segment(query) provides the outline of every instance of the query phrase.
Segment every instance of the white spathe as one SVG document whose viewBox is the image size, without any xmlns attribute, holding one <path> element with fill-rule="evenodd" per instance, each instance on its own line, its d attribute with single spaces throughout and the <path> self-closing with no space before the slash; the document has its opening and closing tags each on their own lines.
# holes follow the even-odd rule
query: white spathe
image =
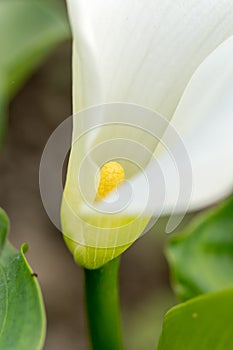
<svg viewBox="0 0 233 350">
<path fill-rule="evenodd" d="M 231 0 L 183 1 L 179 0 L 148 0 L 144 2 L 140 0 L 67 0 L 74 40 L 73 53 L 73 102 L 74 112 L 96 105 L 114 102 L 122 102 L 140 105 L 157 112 L 167 118 L 180 135 L 188 152 L 193 172 L 193 193 L 188 209 L 196 209 L 202 207 L 225 196 L 231 191 L 233 174 L 232 159 L 233 142 L 231 137 L 233 122 L 233 89 L 232 85 L 233 71 L 233 38 L 233 4 Z M 100 127 L 93 132 L 89 132 L 78 147 L 72 146 L 63 200 L 62 217 L 64 234 L 77 243 L 77 247 L 70 247 L 79 262 L 91 268 L 97 267 L 119 254 L 125 249 L 118 247 L 131 243 L 139 236 L 152 214 L 167 213 L 175 210 L 179 212 L 187 209 L 187 203 L 176 204 L 180 184 L 174 164 L 162 147 L 155 141 L 145 140 L 145 144 L 156 157 L 156 164 L 160 165 L 165 180 L 166 196 L 162 209 L 160 203 L 151 201 L 144 209 L 146 200 L 143 176 L 140 172 L 131 171 L 130 184 L 134 190 L 133 202 L 121 213 L 119 219 L 110 217 L 106 218 L 99 216 L 83 203 L 77 184 L 77 179 L 81 164 L 89 149 L 103 142 L 120 135 L 121 128 L 111 131 Z M 142 142 L 144 134 L 140 131 L 134 131 L 128 134 L 130 139 Z M 145 171 L 150 178 L 153 171 L 153 161 L 145 160 Z M 108 113 L 100 113 L 95 120 L 101 125 L 108 121 Z M 94 172 L 99 163 L 92 159 L 87 165 L 87 173 Z M 94 198 L 94 176 L 88 176 L 90 197 Z M 79 132 L 80 126 L 74 117 L 73 139 Z M 95 256 L 93 265 L 87 247 L 93 247 Z M 90 218 L 92 227 L 78 217 L 80 213 L 86 218 Z M 120 198 L 124 200 L 125 184 L 119 187 Z M 141 222 L 140 217 L 132 224 L 130 219 L 144 212 Z M 104 232 L 104 228 L 111 226 L 111 219 L 113 223 L 111 233 Z M 154 190 L 160 190 L 155 175 Z M 123 137 L 127 137 L 128 130 L 123 129 Z M 162 140 L 166 139 L 166 132 Z M 111 253 L 106 252 L 107 247 Z"/>
<path fill-rule="evenodd" d="M 201 1 L 191 0 L 185 1 L 175 0 L 149 0 L 145 1 L 137 0 L 67 0 L 74 40 L 74 57 L 73 66 L 75 75 L 73 80 L 74 88 L 74 107 L 75 111 L 94 105 L 111 102 L 131 102 L 151 108 L 165 116 L 171 117 L 192 74 L 206 56 L 233 33 L 233 4 L 231 0 L 211 0 Z"/>
<path fill-rule="evenodd" d="M 233 36 L 216 49 L 213 53 L 209 55 L 196 71 L 190 81 L 170 122 L 179 133 L 187 151 L 192 169 L 192 196 L 188 208 L 190 210 L 200 209 L 228 195 L 233 189 Z M 181 186 L 179 174 L 174 166 L 174 161 L 167 152 L 159 152 L 156 160 L 159 164 L 166 183 L 166 200 L 164 204 L 163 215 L 171 212 L 177 200 L 178 193 L 177 189 Z M 133 187 L 134 199 L 124 212 L 124 215 L 135 214 L 142 212 L 145 205 L 142 200 L 145 196 L 145 192 L 141 183 L 145 175 L 139 174 L 129 181 Z M 145 209 L 151 214 L 158 215 L 161 211 L 160 205 L 154 201 L 149 201 Z M 153 185 L 153 193 L 159 193 L 161 185 L 155 175 Z M 175 210 L 179 213 L 186 209 L 186 204 L 181 201 Z M 153 173 L 153 160 L 145 170 L 148 177 Z M 125 186 L 121 185 L 118 191 L 120 198 L 124 201 Z M 162 142 L 166 137 L 166 133 L 161 140 Z M 180 189 L 186 191 L 185 187 Z"/>
</svg>

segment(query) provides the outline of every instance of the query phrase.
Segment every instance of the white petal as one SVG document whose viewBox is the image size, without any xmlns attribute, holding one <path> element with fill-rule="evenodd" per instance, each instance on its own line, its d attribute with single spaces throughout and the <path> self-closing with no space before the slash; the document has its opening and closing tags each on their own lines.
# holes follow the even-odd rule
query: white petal
<svg viewBox="0 0 233 350">
<path fill-rule="evenodd" d="M 231 0 L 221 1 L 217 0 L 199 1 L 149 0 L 145 1 L 137 0 L 97 0 L 68 0 L 69 13 L 71 20 L 75 44 L 74 57 L 74 103 L 75 111 L 92 105 L 118 101 L 123 102 L 130 102 L 146 106 L 170 118 L 176 107 L 185 87 L 194 71 L 208 54 L 233 33 L 233 4 Z"/>
<path fill-rule="evenodd" d="M 185 210 L 198 209 L 208 205 L 222 198 L 231 192 L 233 188 L 233 63 L 233 36 L 216 49 L 198 68 L 187 87 L 170 125 L 176 126 L 184 143 L 185 149 L 178 148 L 170 134 L 165 134 L 162 140 L 169 148 L 174 159 L 167 152 L 162 154 L 147 167 L 146 174 L 151 185 L 149 189 L 150 195 L 150 201 L 145 196 L 145 188 L 142 184 L 144 175 L 140 174 L 130 181 L 133 191 L 134 199 L 124 212 L 125 215 L 135 215 L 139 213 L 159 215 L 161 211 L 165 214 L 174 210 L 179 213 Z M 124 202 L 125 184 L 119 188 L 119 196 Z M 192 196 L 189 204 L 187 195 L 190 190 L 189 180 L 192 181 Z M 162 198 L 163 189 L 167 193 L 164 202 L 159 202 L 156 198 Z M 189 166 L 185 153 L 186 148 L 192 169 L 192 178 Z M 165 187 L 161 186 L 161 172 L 164 177 Z"/>
<path fill-rule="evenodd" d="M 233 79 L 233 36 L 216 49 L 206 60 L 200 67 L 189 84 L 177 110 L 174 116 L 173 124 L 183 137 L 184 142 L 190 157 L 193 170 L 193 193 L 191 205 L 192 210 L 208 205 L 229 194 L 233 187 Z M 185 119 L 189 120 L 190 124 L 184 122 Z"/>
<path fill-rule="evenodd" d="M 198 2 L 194 0 L 183 2 L 171 0 L 149 0 L 145 2 L 138 0 L 97 0 L 68 0 L 68 6 L 74 38 L 73 63 L 73 107 L 75 112 L 88 106 L 112 102 L 130 102 L 150 108 L 170 119 L 189 80 L 194 71 L 210 52 L 216 48 L 219 44 L 233 33 L 233 4 L 231 0 Z M 87 132 L 83 152 L 87 153 L 90 148 L 115 137 L 128 138 L 130 133 L 124 126 L 124 131 L 118 125 L 107 128 L 100 128 L 93 132 Z M 146 147 L 153 153 L 159 141 L 154 138 L 145 137 L 141 130 L 135 128 L 129 137 L 139 143 L 144 138 Z M 102 124 L 109 120 L 109 114 L 100 112 L 95 118 L 95 123 Z M 128 174 L 135 175 L 136 170 L 128 162 L 126 166 Z M 74 118 L 74 133 L 81 127 Z M 144 166 L 148 163 L 149 159 L 145 157 Z M 99 164 L 96 160 L 92 159 L 93 163 Z M 151 125 L 144 125 L 146 129 Z"/>
<path fill-rule="evenodd" d="M 74 79 L 74 87 L 73 96 L 75 113 L 83 108 L 98 104 L 113 102 L 127 102 L 148 107 L 170 119 L 176 108 L 187 84 L 195 70 L 214 49 L 233 33 L 233 4 L 231 0 L 210 0 L 203 2 L 199 1 L 149 0 L 145 1 L 135 0 L 68 0 L 68 4 L 74 38 L 74 55 L 73 59 Z M 173 208 L 179 192 L 176 170 L 172 162 L 165 156 L 158 159 L 162 172 L 155 174 L 158 168 L 149 166 L 146 170 L 147 177 L 154 181 L 154 200 L 147 205 L 151 192 L 145 189 L 145 177 L 137 176 L 128 184 L 134 189 L 132 200 L 127 209 L 123 211 L 126 216 L 93 216 L 93 208 L 88 208 L 87 217 L 91 219 L 90 227 L 86 220 L 86 212 L 80 214 L 79 209 L 85 205 L 75 183 L 81 160 L 85 157 L 85 153 L 93 142 L 96 136 L 91 133 L 81 148 L 72 147 L 67 178 L 63 200 L 64 208 L 62 217 L 66 235 L 78 242 L 95 247 L 115 247 L 133 242 L 145 226 L 153 209 L 157 215 L 161 212 L 161 203 L 165 202 L 164 212 Z M 108 119 L 108 114 L 98 116 L 97 120 L 100 124 Z M 124 199 L 124 184 L 119 191 L 120 199 Z M 166 197 L 163 201 L 164 189 L 163 173 L 165 175 Z M 80 126 L 74 123 L 74 135 Z M 138 135 L 136 132 L 133 139 L 137 140 Z M 104 140 L 106 136 L 102 134 L 100 139 Z M 188 150 L 193 151 L 191 145 Z M 156 208 L 152 207 L 156 202 Z"/>
</svg>

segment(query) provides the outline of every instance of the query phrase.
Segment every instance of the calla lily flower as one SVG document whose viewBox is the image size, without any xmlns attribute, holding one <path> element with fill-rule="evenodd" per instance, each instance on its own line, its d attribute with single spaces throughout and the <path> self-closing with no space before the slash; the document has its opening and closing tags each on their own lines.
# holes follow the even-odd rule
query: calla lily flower
<svg viewBox="0 0 233 350">
<path fill-rule="evenodd" d="M 73 119 L 73 142 L 70 155 L 61 213 L 62 228 L 65 240 L 77 263 L 89 269 L 98 268 L 122 253 L 139 237 L 152 217 L 172 212 L 179 213 L 183 211 L 200 209 L 228 195 L 232 191 L 233 168 L 233 141 L 232 137 L 233 117 L 233 17 L 233 4 L 231 0 L 194 1 L 150 0 L 145 2 L 137 0 L 98 0 L 67 0 L 73 36 L 73 109 L 75 114 L 93 106 L 103 106 L 88 109 L 82 122 L 79 117 Z M 163 117 L 181 138 L 189 157 L 192 173 L 192 193 L 189 204 L 187 198 L 176 205 L 179 179 L 169 158 L 169 152 L 162 146 L 168 139 L 166 128 L 162 128 L 160 142 L 155 138 L 149 136 L 148 129 L 156 128 L 156 118 L 153 119 L 153 113 Z M 103 179 L 113 176 L 114 185 L 106 188 L 112 190 L 117 186 L 117 195 L 122 203 L 126 203 L 129 185 L 133 192 L 132 200 L 123 210 L 113 213 L 104 213 L 105 198 L 110 202 L 115 200 L 116 193 L 103 189 L 99 192 L 100 184 Z M 125 151 L 127 160 L 120 162 L 122 170 L 114 160 L 109 158 L 109 147 L 114 152 L 114 148 L 119 149 L 119 142 L 114 146 L 114 139 L 130 140 L 129 149 L 124 145 L 120 151 L 123 159 Z M 160 193 L 161 182 L 156 174 L 157 163 L 163 176 L 166 193 L 162 205 L 156 193 Z M 128 150 L 134 147 L 144 172 L 137 169 L 130 162 Z M 153 182 L 154 200 L 148 201 L 146 194 L 145 175 Z M 125 103 L 127 125 L 122 126 L 125 118 L 121 103 Z M 101 145 L 101 156 L 96 156 L 92 151 Z M 137 150 L 138 143 L 147 150 L 148 158 L 142 150 Z M 173 146 L 176 153 L 176 142 L 172 139 L 168 147 Z M 132 129 L 128 122 L 141 126 L 140 130 L 136 127 Z M 147 110 L 150 118 L 141 118 Z M 111 110 L 116 111 L 112 120 L 110 114 Z M 107 165 L 104 170 L 100 170 L 105 161 Z M 98 199 L 98 193 L 106 193 L 102 197 Z M 106 124 L 119 121 L 120 125 Z M 80 177 L 84 189 L 80 190 Z M 92 205 L 87 205 L 84 196 Z"/>
</svg>

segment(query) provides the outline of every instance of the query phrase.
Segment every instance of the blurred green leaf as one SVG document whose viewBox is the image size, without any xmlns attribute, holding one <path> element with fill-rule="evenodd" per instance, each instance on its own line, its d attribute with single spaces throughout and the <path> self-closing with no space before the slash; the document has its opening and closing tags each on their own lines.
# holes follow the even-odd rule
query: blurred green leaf
<svg viewBox="0 0 233 350">
<path fill-rule="evenodd" d="M 171 271 L 172 281 L 175 291 L 181 300 L 186 300 L 200 294 L 219 290 L 233 285 L 233 197 L 232 197 L 217 207 L 201 215 L 193 225 L 187 230 L 185 234 L 174 238 L 169 243 L 166 252 Z"/>
<path fill-rule="evenodd" d="M 68 38 L 70 34 L 68 22 L 65 14 L 59 6 L 52 5 L 49 1 L 23 0 L 5 0 L 0 2 L 0 47 L 1 51 L 0 60 L 0 126 L 5 124 L 5 112 L 2 113 L 1 100 L 4 106 L 9 102 L 10 98 L 14 95 L 28 76 L 34 71 L 47 55 L 60 42 Z M 0 129 L 0 145 L 3 132 Z"/>
<path fill-rule="evenodd" d="M 0 211 L 0 349 L 5 350 L 40 350 L 43 346 L 45 335 L 45 324 L 46 326 L 45 314 L 41 292 L 37 280 L 27 262 L 24 255 L 28 245 L 22 246 L 20 251 L 17 251 L 6 239 L 9 224 L 7 216 L 1 208 Z"/>
<path fill-rule="evenodd" d="M 166 314 L 163 326 L 163 329 L 157 350 L 228 350 L 233 349 L 233 324 L 232 320 L 233 300 L 233 289 L 229 289 L 214 293 L 207 294 L 200 296 L 173 308 Z"/>
</svg>

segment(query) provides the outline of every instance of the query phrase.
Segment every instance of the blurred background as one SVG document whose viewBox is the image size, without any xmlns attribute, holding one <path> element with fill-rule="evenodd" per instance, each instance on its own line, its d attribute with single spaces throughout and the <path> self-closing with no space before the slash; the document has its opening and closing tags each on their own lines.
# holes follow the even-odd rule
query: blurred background
<svg viewBox="0 0 233 350">
<path fill-rule="evenodd" d="M 24 80 L 14 97 L 7 108 L 8 121 L 5 142 L 0 155 L 0 206 L 9 214 L 11 227 L 9 239 L 18 249 L 23 242 L 28 242 L 29 250 L 26 256 L 32 268 L 37 274 L 44 298 L 47 315 L 47 336 L 45 350 L 84 350 L 88 348 L 84 305 L 82 269 L 75 264 L 71 255 L 66 248 L 61 235 L 51 223 L 45 212 L 40 197 L 38 179 L 38 172 L 41 155 L 46 142 L 53 130 L 66 118 L 71 115 L 71 40 L 69 34 L 61 40 L 57 40 L 56 45 L 44 55 L 40 62 L 35 64 Z M 167 238 L 163 232 L 164 223 L 162 220 L 159 225 L 132 246 L 122 257 L 120 277 L 122 312 L 123 325 L 126 349 L 142 350 L 154 349 L 159 334 L 164 313 L 176 302 L 169 285 L 168 267 L 163 252 Z M 60 6 L 60 10 L 64 15 L 64 20 L 67 22 L 64 1 L 58 0 L 50 2 Z M 7 32 L 0 34 L 0 39 L 5 36 Z"/>
</svg>

